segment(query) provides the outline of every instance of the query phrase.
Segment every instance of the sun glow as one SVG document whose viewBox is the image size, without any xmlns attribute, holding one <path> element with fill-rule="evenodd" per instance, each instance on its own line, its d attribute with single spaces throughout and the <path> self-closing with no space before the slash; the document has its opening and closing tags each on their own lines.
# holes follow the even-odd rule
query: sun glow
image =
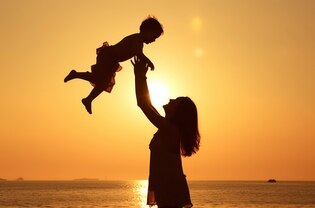
<svg viewBox="0 0 315 208">
<path fill-rule="evenodd" d="M 195 17 L 191 20 L 191 24 L 193 31 L 198 32 L 200 32 L 202 25 L 202 21 L 200 17 Z"/>
<path fill-rule="evenodd" d="M 169 99 L 167 88 L 162 84 L 160 82 L 152 81 L 154 82 L 149 82 L 148 86 L 149 88 L 151 101 L 154 107 L 160 107 L 167 103 Z"/>
</svg>

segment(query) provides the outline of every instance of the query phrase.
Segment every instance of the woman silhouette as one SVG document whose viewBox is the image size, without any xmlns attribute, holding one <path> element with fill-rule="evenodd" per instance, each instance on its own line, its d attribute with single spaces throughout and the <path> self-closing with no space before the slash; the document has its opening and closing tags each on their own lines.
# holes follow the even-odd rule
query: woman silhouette
<svg viewBox="0 0 315 208">
<path fill-rule="evenodd" d="M 161 116 L 152 105 L 147 85 L 146 76 L 148 69 L 148 65 L 137 57 L 134 57 L 134 61 L 131 61 L 134 67 L 137 104 L 152 124 L 158 128 L 158 129 L 150 143 L 150 170 L 148 191 L 147 200 L 147 204 L 151 206 L 156 205 L 160 208 L 169 208 L 192 207 L 188 186 L 182 167 L 181 156 L 190 156 L 199 150 L 200 138 L 198 127 L 197 108 L 191 99 L 187 97 L 179 97 L 175 99 L 171 99 L 168 104 L 164 105 L 165 117 Z"/>
</svg>

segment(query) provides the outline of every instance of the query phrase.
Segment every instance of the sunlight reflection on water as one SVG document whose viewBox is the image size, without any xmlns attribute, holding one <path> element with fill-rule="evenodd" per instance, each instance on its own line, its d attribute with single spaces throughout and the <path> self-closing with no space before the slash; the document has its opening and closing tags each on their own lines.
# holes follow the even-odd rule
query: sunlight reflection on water
<svg viewBox="0 0 315 208">
<path fill-rule="evenodd" d="M 138 206 L 142 208 L 146 208 L 147 207 L 146 202 L 146 197 L 147 192 L 148 182 L 147 180 L 138 180 L 134 182 L 133 192 L 135 197 L 134 201 L 135 201 Z"/>
<path fill-rule="evenodd" d="M 25 181 L 21 182 L 17 181 L 6 181 L 0 182 L 0 208 L 16 208 L 20 207 L 35 208 L 51 207 L 54 208 L 103 208 L 107 207 L 124 208 L 150 208 L 146 204 L 148 180 L 138 180 L 134 181 Z M 209 208 L 213 207 L 220 208 L 274 208 L 278 207 L 285 208 L 314 208 L 315 200 L 314 196 L 315 192 L 315 182 L 281 182 L 274 184 L 267 183 L 263 181 L 189 181 L 189 185 L 193 207 L 204 208 Z"/>
</svg>

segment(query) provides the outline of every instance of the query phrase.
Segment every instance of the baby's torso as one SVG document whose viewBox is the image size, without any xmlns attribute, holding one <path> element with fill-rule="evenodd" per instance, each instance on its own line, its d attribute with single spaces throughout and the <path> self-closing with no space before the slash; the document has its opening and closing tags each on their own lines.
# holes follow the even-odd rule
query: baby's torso
<svg viewBox="0 0 315 208">
<path fill-rule="evenodd" d="M 113 55 L 119 63 L 120 62 L 125 61 L 137 55 L 142 53 L 143 45 L 142 38 L 141 40 L 140 34 L 133 34 L 124 38 L 119 42 L 111 47 L 112 49 Z"/>
</svg>

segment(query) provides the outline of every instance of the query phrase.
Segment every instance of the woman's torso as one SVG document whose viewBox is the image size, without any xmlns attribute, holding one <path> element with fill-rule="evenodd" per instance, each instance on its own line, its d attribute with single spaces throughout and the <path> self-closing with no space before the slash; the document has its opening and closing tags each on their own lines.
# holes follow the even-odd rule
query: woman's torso
<svg viewBox="0 0 315 208">
<path fill-rule="evenodd" d="M 189 190 L 187 184 L 186 177 L 183 172 L 180 151 L 180 138 L 179 134 L 176 129 L 159 129 L 151 141 L 150 146 L 151 153 L 150 162 L 150 171 L 148 192 L 147 199 L 147 204 L 150 205 L 168 206 L 179 207 L 191 207 L 192 205 L 190 198 Z"/>
<path fill-rule="evenodd" d="M 170 128 L 160 129 L 155 133 L 153 138 L 150 143 L 151 156 L 150 159 L 150 177 L 176 178 L 184 176 L 183 172 L 180 151 L 180 138 L 179 134 L 175 128 L 169 127 Z"/>
</svg>

